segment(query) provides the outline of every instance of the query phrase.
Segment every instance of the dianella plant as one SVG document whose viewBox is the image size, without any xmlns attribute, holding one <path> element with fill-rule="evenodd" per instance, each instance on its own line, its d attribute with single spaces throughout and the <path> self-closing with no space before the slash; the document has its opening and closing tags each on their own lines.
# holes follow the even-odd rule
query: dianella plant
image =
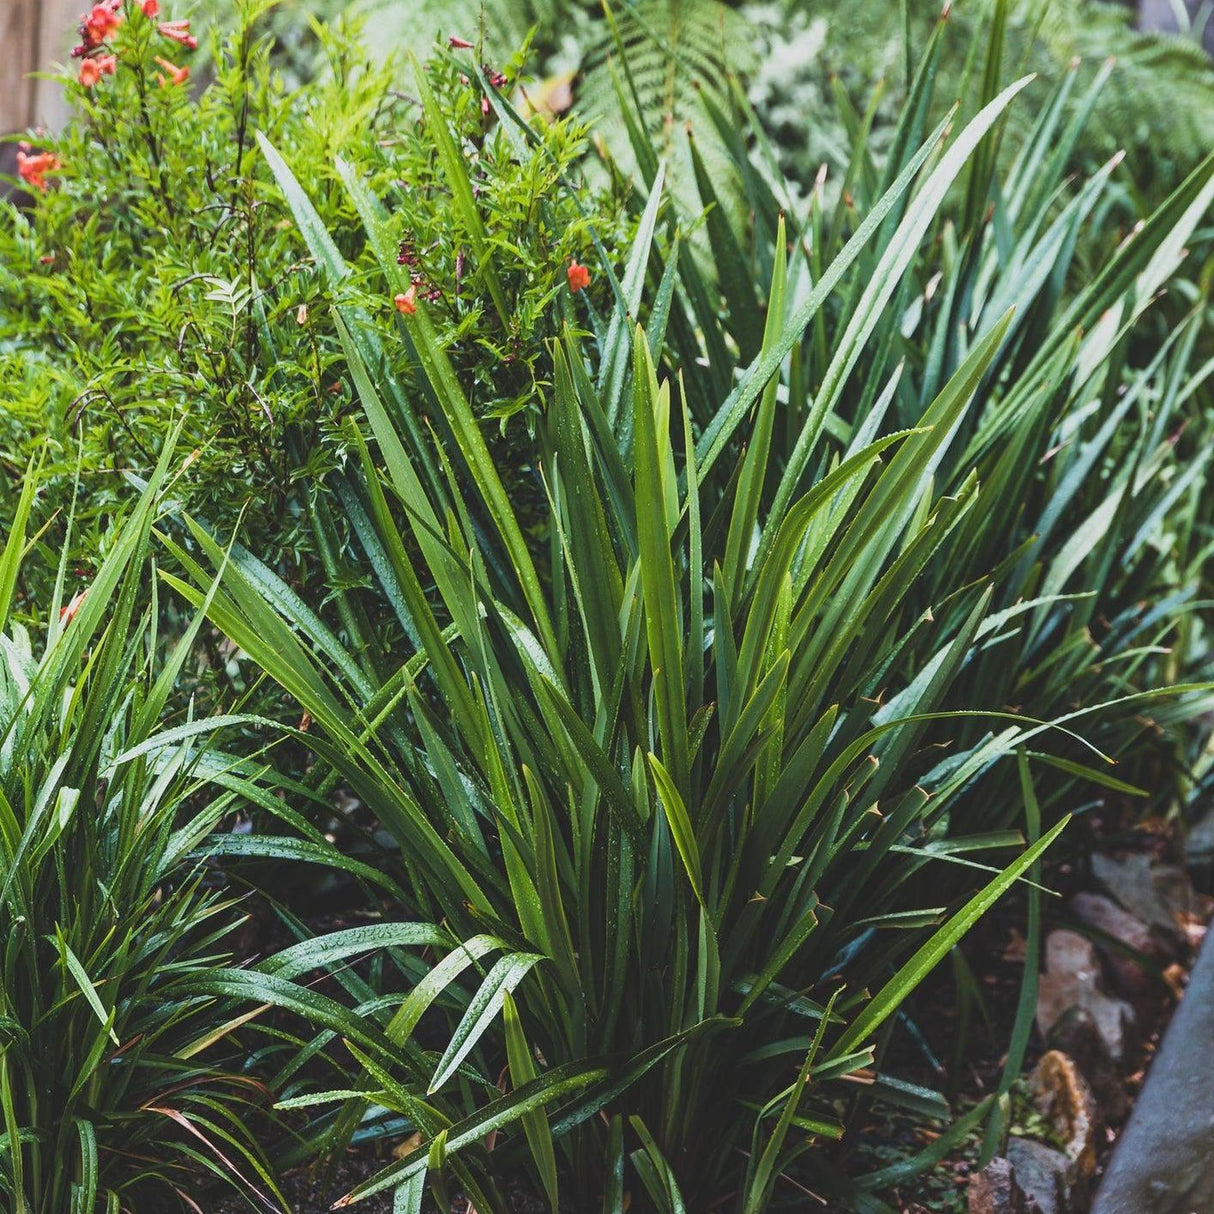
<svg viewBox="0 0 1214 1214">
<path fill-rule="evenodd" d="M 69 597 L 66 560 L 61 563 L 46 633 L 35 635 L 13 620 L 36 488 L 36 469 L 30 472 L 0 559 L 0 1035 L 0 1202 L 15 1214 L 86 1214 L 132 1208 L 198 1209 L 189 1193 L 207 1173 L 270 1205 L 275 1185 L 249 1127 L 267 1122 L 265 1092 L 242 1068 L 229 1040 L 237 1029 L 215 1003 L 187 990 L 187 982 L 228 958 L 228 938 L 243 919 L 229 899 L 207 886 L 203 854 L 206 835 L 241 805 L 250 770 L 218 749 L 204 756 L 193 737 L 165 745 L 166 706 L 202 620 L 201 616 L 163 653 L 147 560 L 152 524 L 167 486 L 171 445 L 137 506 L 113 528 L 111 550 L 86 589 Z M 158 739 L 154 755 L 140 748 L 153 734 Z"/>
<path fill-rule="evenodd" d="M 739 145 L 755 200 L 753 234 L 726 227 L 709 199 L 701 233 L 665 197 L 662 168 L 637 126 L 637 236 L 624 267 L 596 266 L 612 282 L 614 311 L 577 317 L 554 345 L 535 449 L 548 515 L 540 535 L 521 521 L 423 301 L 395 314 L 382 304 L 404 290 L 393 216 L 347 165 L 337 169 L 381 266 L 376 281 L 356 280 L 283 157 L 262 143 L 308 247 L 339 293 L 333 319 L 372 440 L 353 427 L 340 492 L 361 544 L 377 610 L 394 613 L 410 647 L 390 654 L 346 611 L 334 632 L 264 565 L 197 526 L 171 549 L 186 576 L 167 578 L 302 705 L 319 789 L 345 784 L 394 839 L 399 919 L 305 942 L 256 966 L 199 977 L 197 990 L 279 1008 L 316 1026 L 307 1056 L 337 1075 L 327 1089 L 285 1070 L 283 1104 L 311 1111 L 310 1133 L 332 1150 L 385 1126 L 402 1139 L 396 1160 L 342 1201 L 391 1190 L 404 1211 L 459 1187 L 480 1211 L 506 1208 L 497 1179 L 526 1166 L 552 1208 L 758 1211 L 803 1189 L 872 1210 L 897 1169 L 844 1180 L 815 1145 L 844 1135 L 854 1095 L 943 1114 L 942 1098 L 884 1073 L 881 1049 L 907 996 L 987 908 L 1037 865 L 1067 819 L 1042 820 L 1036 773 L 1124 788 L 1083 728 L 1128 708 L 1013 698 L 1012 688 L 1069 678 L 1055 638 L 1076 619 L 1070 575 L 1103 550 L 1109 570 L 1155 537 L 1152 512 L 1181 482 L 1153 480 L 1167 435 L 1151 405 L 1169 392 L 1164 360 L 1122 396 L 1119 344 L 1167 281 L 1214 194 L 1206 164 L 1083 285 L 1067 282 L 1067 257 L 1105 181 L 1065 187 L 1051 149 L 1068 100 L 1058 98 L 1010 179 L 998 168 L 1001 121 L 1030 80 L 1002 87 L 992 67 L 970 116 L 927 126 L 933 52 L 928 48 L 888 164 L 872 166 L 857 132 L 856 190 L 783 217 L 760 161 Z M 419 69 L 416 86 L 456 202 L 475 233 L 473 283 L 492 293 L 493 235 Z M 426 391 L 407 395 L 384 372 L 387 342 L 409 349 Z M 338 971 L 373 949 L 395 958 L 379 990 Z M 1131 468 L 1096 490 L 1087 471 L 1122 448 L 1130 433 Z M 524 147 L 530 128 L 482 75 L 487 101 Z M 1090 511 L 1089 544 L 1065 540 L 1063 520 Z M 962 1134 L 998 1105 L 1006 1086 L 956 1124 Z M 1145 690 L 1130 685 L 1111 697 L 1141 708 Z M 998 518 L 1026 531 L 1010 545 Z"/>
<path fill-rule="evenodd" d="M 828 394 L 818 448 L 807 465 L 819 470 L 861 426 L 878 435 L 911 425 L 985 332 L 1012 308 L 1010 329 L 935 476 L 941 490 L 956 496 L 981 486 L 982 503 L 926 561 L 921 578 L 908 585 L 892 630 L 871 629 L 874 646 L 921 644 L 905 625 L 910 614 L 925 613 L 919 662 L 930 659 L 931 627 L 944 611 L 961 611 L 952 588 L 992 575 L 995 607 L 1025 613 L 966 667 L 960 701 L 1014 707 L 1045 719 L 1079 712 L 1083 735 L 1117 757 L 1122 768 L 1170 790 L 1183 783 L 1203 707 L 1194 695 L 1145 706 L 1134 694 L 1185 682 L 1202 654 L 1201 581 L 1210 518 L 1202 490 L 1208 470 L 1209 340 L 1202 259 L 1209 244 L 1210 164 L 1200 166 L 1155 214 L 1127 212 L 1120 153 L 1082 182 L 1068 179 L 1078 146 L 1116 68 L 1075 63 L 1050 93 L 1031 83 L 1036 115 L 1024 139 L 1013 144 L 1001 120 L 973 156 L 907 262 L 860 349 L 843 351 L 861 290 L 878 291 L 884 231 L 858 254 L 852 275 L 785 352 L 787 401 L 767 450 L 771 462 L 800 476 L 806 463 L 800 420 Z M 841 88 L 835 97 L 851 134 L 851 157 L 840 180 L 825 175 L 799 210 L 777 173 L 757 117 L 736 89 L 731 110 L 708 106 L 719 135 L 730 136 L 736 175 L 746 186 L 749 222 L 729 223 L 711 174 L 699 166 L 706 256 L 678 260 L 695 324 L 669 328 L 665 355 L 682 374 L 691 410 L 714 440 L 701 455 L 723 448 L 732 464 L 752 435 L 733 413 L 719 419 L 717 401 L 732 385 L 708 382 L 712 348 L 754 350 L 754 318 L 770 289 L 769 270 L 783 210 L 802 250 L 789 266 L 790 295 L 803 299 L 828 275 L 926 132 L 942 62 L 943 17 L 925 47 L 887 159 L 875 157 L 870 136 L 878 99 L 859 114 Z M 976 58 L 961 91 L 968 109 L 986 104 L 1001 87 L 1008 9 L 996 4 L 985 62 Z M 1080 743 L 1062 743 L 1040 789 L 1046 801 L 1073 805 L 1091 792 L 1091 770 L 1077 775 L 1064 764 L 1086 762 Z M 982 798 L 970 809 L 991 825 L 1007 825 L 1020 814 L 1017 799 Z M 650 176 L 658 168 L 654 150 L 635 126 L 636 159 Z M 1177 753 L 1166 759 L 1150 739 L 1160 723 L 1171 728 Z M 671 215 L 673 239 L 692 229 L 692 216 Z M 976 717 L 961 733 L 970 742 L 988 726 Z M 730 399 L 748 406 L 755 394 L 743 385 Z"/>
</svg>

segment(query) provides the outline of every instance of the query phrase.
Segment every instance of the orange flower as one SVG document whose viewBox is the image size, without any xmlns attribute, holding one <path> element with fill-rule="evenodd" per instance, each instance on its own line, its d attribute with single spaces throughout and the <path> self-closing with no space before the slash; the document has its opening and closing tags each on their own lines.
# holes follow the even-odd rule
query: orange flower
<svg viewBox="0 0 1214 1214">
<path fill-rule="evenodd" d="M 108 36 L 121 25 L 124 18 L 121 10 L 122 0 L 104 0 L 106 2 L 93 4 L 89 11 L 82 16 L 79 28 L 81 42 L 72 50 L 72 57 L 77 58 L 85 56 L 102 45 Z"/>
<path fill-rule="evenodd" d="M 159 13 L 159 0 L 142 0 L 141 7 L 143 14 L 149 18 L 155 18 Z"/>
<path fill-rule="evenodd" d="M 81 29 L 84 40 L 94 46 L 102 42 L 121 25 L 124 18 L 120 8 L 120 0 L 109 0 L 109 2 L 95 3 L 83 19 Z"/>
<path fill-rule="evenodd" d="M 575 293 L 586 288 L 590 284 L 591 278 L 590 273 L 587 267 L 578 263 L 575 258 L 569 265 L 567 273 L 570 290 Z"/>
<path fill-rule="evenodd" d="M 103 55 L 86 58 L 82 61 L 78 77 L 79 83 L 86 88 L 92 88 L 100 79 L 103 74 L 115 74 L 117 59 L 115 55 Z"/>
<path fill-rule="evenodd" d="M 157 73 L 157 79 L 160 87 L 164 88 L 170 85 L 177 86 L 181 85 L 188 81 L 190 74 L 189 66 L 178 66 L 157 55 L 154 60 L 168 71 L 168 77 L 161 73 Z"/>
<path fill-rule="evenodd" d="M 190 21 L 185 19 L 167 22 L 163 22 L 158 25 L 158 31 L 161 35 L 178 42 L 190 50 L 196 49 L 198 44 L 196 38 L 189 33 Z"/>
<path fill-rule="evenodd" d="M 45 152 L 30 154 L 28 150 L 29 144 L 24 144 L 18 152 L 16 157 L 19 177 L 30 185 L 42 192 L 46 190 L 45 174 L 59 170 L 61 166 L 59 159 L 53 153 Z"/>
<path fill-rule="evenodd" d="M 75 595 L 71 601 L 65 606 L 60 609 L 60 620 L 63 625 L 69 624 L 79 611 L 83 603 L 87 591 L 81 591 Z"/>
<path fill-rule="evenodd" d="M 416 288 L 412 283 L 404 293 L 398 293 L 394 298 L 395 307 L 402 314 L 411 315 L 416 312 Z"/>
</svg>

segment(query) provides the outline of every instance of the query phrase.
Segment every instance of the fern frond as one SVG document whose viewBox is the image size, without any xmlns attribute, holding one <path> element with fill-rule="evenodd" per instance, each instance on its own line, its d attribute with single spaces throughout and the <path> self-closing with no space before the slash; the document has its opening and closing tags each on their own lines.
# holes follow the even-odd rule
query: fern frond
<svg viewBox="0 0 1214 1214">
<path fill-rule="evenodd" d="M 634 174 L 638 167 L 622 114 L 624 107 L 640 120 L 658 158 L 666 164 L 668 188 L 677 196 L 684 214 L 695 214 L 703 205 L 696 187 L 689 132 L 694 132 L 697 152 L 713 181 L 719 203 L 735 228 L 744 222 L 746 208 L 733 158 L 728 154 L 705 111 L 706 99 L 723 112 L 731 111 L 730 73 L 746 74 L 755 62 L 754 29 L 742 14 L 718 0 L 640 0 L 611 13 L 612 20 L 596 22 L 583 58 L 578 103 L 618 166 Z"/>
<path fill-rule="evenodd" d="M 1006 62 L 1038 73 L 1042 95 L 1059 82 L 1076 59 L 1090 78 L 1110 56 L 1116 63 L 1078 148 L 1080 167 L 1088 167 L 1123 148 L 1130 176 L 1161 195 L 1214 146 L 1214 70 L 1198 44 L 1185 38 L 1141 33 L 1132 27 L 1133 12 L 1122 4 L 1091 0 L 1046 4 L 1046 0 L 1013 0 L 1008 22 Z M 837 73 L 855 98 L 867 99 L 878 80 L 887 80 L 884 119 L 891 122 L 904 82 L 902 0 L 876 0 L 860 6 L 841 0 L 794 0 L 790 5 L 774 4 L 751 7 L 770 52 L 756 75 L 751 98 L 769 121 L 775 118 L 777 137 L 786 154 L 785 166 L 805 184 L 824 160 L 835 168 L 846 148 L 833 146 L 829 137 L 839 124 L 830 118 L 834 105 L 829 79 Z M 936 92 L 942 102 L 961 97 L 965 90 L 964 66 L 975 43 L 985 37 L 995 0 L 957 0 L 951 7 Z M 941 0 L 908 0 L 913 60 L 941 11 Z M 1031 105 L 1008 113 L 1011 134 L 1032 118 Z M 881 121 L 874 130 L 874 147 L 880 151 Z"/>
<path fill-rule="evenodd" d="M 519 49 L 534 26 L 549 32 L 555 24 L 563 5 L 559 0 L 356 0 L 349 8 L 365 21 L 367 49 L 382 60 L 395 55 L 403 60 L 409 51 L 424 57 L 437 40 L 454 36 L 483 44 L 486 54 L 497 60 L 504 60 Z"/>
<path fill-rule="evenodd" d="M 1147 170 L 1155 157 L 1166 157 L 1182 170 L 1214 147 L 1214 73 L 1209 58 L 1197 42 L 1183 37 L 1141 33 L 1130 28 L 1128 10 L 1122 5 L 1091 0 L 1079 6 L 1052 5 L 1042 25 L 1041 42 L 1050 49 L 1055 65 L 1063 65 L 1074 56 L 1090 59 L 1113 56 L 1117 62 L 1094 118 L 1097 132 L 1107 150 L 1125 145 L 1132 161 L 1137 153 L 1144 162 L 1136 166 Z"/>
</svg>

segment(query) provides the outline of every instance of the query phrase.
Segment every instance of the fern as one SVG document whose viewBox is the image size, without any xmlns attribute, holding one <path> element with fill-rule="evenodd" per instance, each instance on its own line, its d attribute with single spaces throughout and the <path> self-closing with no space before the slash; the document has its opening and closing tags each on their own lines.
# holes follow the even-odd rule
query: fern
<svg viewBox="0 0 1214 1214">
<path fill-rule="evenodd" d="M 667 166 L 667 182 L 689 213 L 699 208 L 688 133 L 693 133 L 698 153 L 714 182 L 719 202 L 736 222 L 743 215 L 744 203 L 730 159 L 705 111 L 705 101 L 728 113 L 732 107 L 728 84 L 732 73 L 748 73 L 754 62 L 754 30 L 744 15 L 718 0 L 642 0 L 613 14 L 611 20 L 596 22 L 581 62 L 582 80 L 578 93 L 580 111 L 591 121 L 613 158 L 629 172 L 638 168 L 622 117 L 625 107 L 644 118 L 647 134 L 657 155 Z"/>
<path fill-rule="evenodd" d="M 666 159 L 675 153 L 677 128 L 702 117 L 702 94 L 707 94 L 724 109 L 729 109 L 727 78 L 730 72 L 749 69 L 752 29 L 744 17 L 718 0 L 644 0 L 621 10 L 612 20 L 599 23 L 583 60 L 585 109 L 589 117 L 610 118 L 617 107 L 608 65 L 616 55 L 657 147 Z"/>
<path fill-rule="evenodd" d="M 407 49 L 423 55 L 437 42 L 452 35 L 482 41 L 488 57 L 505 60 L 534 31 L 536 48 L 550 56 L 548 68 L 579 73 L 578 102 L 583 116 L 591 120 L 612 157 L 628 173 L 637 168 L 620 110 L 625 103 L 644 116 L 648 134 L 660 158 L 667 162 L 671 187 L 688 202 L 694 197 L 694 178 L 686 131 L 695 130 L 700 154 L 711 170 L 724 172 L 728 163 L 710 123 L 704 120 L 704 96 L 727 111 L 730 106 L 727 81 L 731 72 L 747 72 L 753 64 L 753 28 L 740 11 L 719 0 L 625 0 L 605 12 L 597 0 L 356 0 L 351 11 L 364 20 L 368 46 L 381 57 Z M 728 207 L 740 205 L 728 184 L 721 202 Z"/>
<path fill-rule="evenodd" d="M 1125 149 L 1129 178 L 1146 186 L 1153 197 L 1159 197 L 1214 145 L 1214 71 L 1200 47 L 1188 39 L 1139 33 L 1131 27 L 1132 11 L 1122 5 L 1091 0 L 1012 0 L 1007 36 L 1007 62 L 1038 74 L 1037 95 L 1045 95 L 1078 58 L 1088 80 L 1110 56 L 1116 61 L 1079 148 L 1080 168 Z M 873 151 L 880 154 L 883 126 L 888 129 L 905 83 L 903 0 L 874 0 L 860 6 L 843 0 L 794 0 L 751 8 L 768 51 L 752 85 L 752 100 L 774 127 L 786 170 L 806 187 L 822 162 L 841 170 L 849 149 L 841 134 L 831 79 L 836 73 L 856 102 L 865 102 L 879 81 L 886 82 L 885 98 L 873 134 Z M 995 0 L 957 0 L 950 11 L 937 95 L 943 101 L 963 96 L 966 61 L 976 49 L 978 63 Z M 914 57 L 940 13 L 942 0 L 907 0 Z M 1012 131 L 1032 117 L 1031 105 L 1009 114 Z"/>
<path fill-rule="evenodd" d="M 703 121 L 702 95 L 721 101 L 727 72 L 751 76 L 752 100 L 776 136 L 786 173 L 807 188 L 822 162 L 842 168 L 850 150 L 831 83 L 836 74 L 856 101 L 864 104 L 878 81 L 886 80 L 886 98 L 874 128 L 871 147 L 877 155 L 902 90 L 905 63 L 914 59 L 945 0 L 766 0 L 614 0 L 618 43 L 597 0 L 282 0 L 271 19 L 280 38 L 280 59 L 305 56 L 306 15 L 322 18 L 350 14 L 363 18 L 368 46 L 381 59 L 409 49 L 421 55 L 450 34 L 482 42 L 488 59 L 505 62 L 534 30 L 536 59 L 549 70 L 579 72 L 578 104 L 586 116 L 596 119 L 606 146 L 623 165 L 634 168 L 610 65 L 634 86 L 654 142 L 667 155 L 675 188 L 689 201 L 691 177 L 684 131 L 690 124 L 712 169 L 724 169 L 709 123 Z M 1100 0 L 1012 0 L 1007 59 L 1039 74 L 1042 96 L 1080 58 L 1089 76 L 1110 56 L 1117 60 L 1079 149 L 1085 165 L 1125 148 L 1130 177 L 1159 195 L 1214 145 L 1214 72 L 1200 47 L 1190 39 L 1139 33 L 1132 28 L 1132 9 Z M 978 54 L 995 0 L 954 0 L 937 94 L 944 99 L 961 93 L 965 63 L 977 44 Z M 909 9 L 911 53 L 903 45 L 903 4 Z M 1011 114 L 1011 124 L 1026 121 L 1032 107 Z M 727 185 L 721 202 L 736 204 Z"/>
<path fill-rule="evenodd" d="M 410 50 L 421 56 L 428 52 L 435 42 L 453 36 L 480 43 L 489 58 L 504 60 L 518 50 L 534 27 L 543 35 L 551 35 L 568 5 L 562 0 L 356 0 L 349 7 L 352 13 L 364 20 L 368 48 L 381 59 Z"/>
<path fill-rule="evenodd" d="M 1112 55 L 1118 60 L 1094 117 L 1096 138 L 1108 149 L 1124 146 L 1136 168 L 1147 169 L 1162 162 L 1169 166 L 1170 175 L 1182 171 L 1214 147 L 1214 71 L 1201 45 L 1187 38 L 1139 33 L 1130 28 L 1128 10 L 1120 5 L 1090 1 L 1081 5 L 1051 7 L 1043 24 L 1041 43 L 1051 51 L 1055 65 L 1064 65 L 1071 57 L 1100 58 Z"/>
</svg>

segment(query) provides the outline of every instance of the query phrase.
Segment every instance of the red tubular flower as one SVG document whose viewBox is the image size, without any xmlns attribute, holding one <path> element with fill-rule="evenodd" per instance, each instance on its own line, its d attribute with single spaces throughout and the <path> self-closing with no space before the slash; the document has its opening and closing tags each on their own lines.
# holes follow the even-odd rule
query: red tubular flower
<svg viewBox="0 0 1214 1214">
<path fill-rule="evenodd" d="M 87 591 L 83 591 L 76 594 L 68 604 L 60 609 L 60 620 L 62 624 L 66 625 L 74 618 L 79 611 L 83 603 Z"/>
<path fill-rule="evenodd" d="M 198 44 L 196 38 L 189 33 L 190 20 L 184 19 L 160 23 L 157 28 L 159 33 L 165 37 L 178 42 L 190 50 L 196 49 Z"/>
<path fill-rule="evenodd" d="M 18 175 L 27 183 L 42 192 L 47 189 L 44 174 L 59 170 L 61 166 L 59 159 L 52 153 L 46 152 L 30 154 L 27 144 L 17 152 Z"/>
<path fill-rule="evenodd" d="M 141 9 L 144 15 L 149 18 L 155 18 L 159 13 L 159 0 L 142 0 Z"/>
<path fill-rule="evenodd" d="M 115 55 L 89 56 L 83 59 L 78 76 L 79 83 L 86 88 L 91 88 L 100 80 L 101 76 L 106 74 L 113 75 L 116 69 L 117 59 Z"/>
<path fill-rule="evenodd" d="M 570 290 L 575 293 L 586 288 L 590 284 L 591 278 L 588 268 L 573 259 L 568 268 L 567 273 Z"/>
<path fill-rule="evenodd" d="M 181 85 L 188 81 L 190 74 L 189 66 L 179 66 L 159 56 L 155 56 L 155 61 L 167 70 L 168 77 L 161 73 L 157 73 L 157 80 L 160 87 L 177 86 Z"/>
<path fill-rule="evenodd" d="M 395 307 L 401 314 L 410 315 L 416 313 L 416 288 L 412 283 L 404 293 L 398 293 L 394 298 Z"/>
<path fill-rule="evenodd" d="M 82 16 L 79 28 L 81 44 L 74 48 L 72 57 L 83 57 L 103 44 L 110 34 L 122 24 L 121 0 L 107 0 L 95 4 Z"/>
<path fill-rule="evenodd" d="M 95 3 L 82 20 L 81 33 L 84 40 L 98 46 L 103 41 L 122 24 L 121 0 L 107 0 L 107 2 Z"/>
<path fill-rule="evenodd" d="M 448 44 L 451 49 L 472 49 L 473 43 L 457 36 L 451 35 L 448 39 Z"/>
</svg>

